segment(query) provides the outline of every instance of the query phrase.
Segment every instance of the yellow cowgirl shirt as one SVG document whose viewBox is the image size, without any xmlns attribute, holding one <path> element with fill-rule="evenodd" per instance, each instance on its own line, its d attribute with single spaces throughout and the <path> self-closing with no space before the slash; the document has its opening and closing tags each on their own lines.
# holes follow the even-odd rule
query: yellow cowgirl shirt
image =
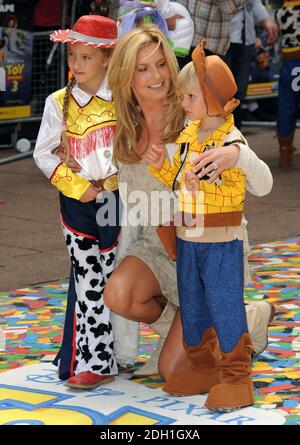
<svg viewBox="0 0 300 445">
<path fill-rule="evenodd" d="M 96 95 L 93 96 L 81 90 L 76 83 L 73 88 L 69 103 L 66 135 L 71 154 L 81 167 L 81 172 L 74 173 L 52 152 L 60 145 L 63 129 L 63 120 L 62 113 L 65 88 L 50 95 L 46 100 L 43 117 L 36 144 L 34 155 L 35 160 L 38 166 L 45 174 L 56 188 L 66 196 L 79 200 L 90 185 L 90 180 L 104 179 L 116 173 L 117 169 L 113 162 L 113 138 L 116 122 L 116 116 L 114 104 L 111 97 L 111 93 L 107 87 L 107 82 L 105 78 Z"/>
<path fill-rule="evenodd" d="M 240 226 L 242 217 L 246 186 L 246 177 L 242 169 L 236 168 L 225 171 L 221 174 L 220 183 L 209 183 L 205 180 L 199 180 L 199 192 L 195 198 L 187 191 L 184 181 L 185 172 L 191 167 L 191 162 L 201 153 L 208 149 L 217 149 L 223 145 L 224 139 L 230 138 L 230 134 L 235 128 L 234 126 L 233 115 L 229 115 L 226 119 L 210 136 L 200 143 L 198 141 L 198 137 L 200 121 L 194 121 L 182 131 L 176 142 L 178 144 L 188 143 L 189 145 L 187 157 L 183 168 L 178 190 L 178 209 L 185 214 L 189 214 L 195 216 L 203 215 L 203 227 L 213 227 Z M 161 182 L 171 188 L 182 163 L 179 147 L 173 158 L 173 165 L 166 159 L 160 171 L 150 166 L 149 171 Z"/>
</svg>

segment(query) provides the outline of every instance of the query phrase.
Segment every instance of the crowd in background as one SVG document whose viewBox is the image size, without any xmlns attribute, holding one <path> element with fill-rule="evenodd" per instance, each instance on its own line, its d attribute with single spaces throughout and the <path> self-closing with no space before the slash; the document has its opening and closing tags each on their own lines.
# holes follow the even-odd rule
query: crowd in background
<svg viewBox="0 0 300 445">
<path fill-rule="evenodd" d="M 191 60 L 191 54 L 198 42 L 206 38 L 206 53 L 220 55 L 230 67 L 235 77 L 238 88 L 237 97 L 241 103 L 234 113 L 236 127 L 241 128 L 242 122 L 251 121 L 277 121 L 277 133 L 279 148 L 279 166 L 284 168 L 291 167 L 294 163 L 293 155 L 295 148 L 293 144 L 297 118 L 299 114 L 299 92 L 292 89 L 293 78 L 292 70 L 299 65 L 299 51 L 297 35 L 300 30 L 300 17 L 298 1 L 280 2 L 275 2 L 278 9 L 272 8 L 276 15 L 272 14 L 262 0 L 233 0 L 220 2 L 213 0 L 178 0 L 177 2 L 186 7 L 190 13 L 195 25 L 193 42 L 189 54 L 184 57 L 178 57 L 178 63 L 181 68 Z M 280 69 L 278 98 L 252 100 L 246 99 L 249 80 L 259 83 L 274 81 L 270 76 L 272 69 L 267 48 L 276 44 L 281 50 L 282 63 Z M 61 26 L 62 14 L 62 0 L 54 0 L 50 3 L 46 0 L 38 0 L 34 12 L 34 30 L 47 30 L 56 29 Z M 86 14 L 97 14 L 117 18 L 119 1 L 98 0 L 94 1 L 76 1 L 75 15 L 74 19 Z M 155 0 L 156 7 L 161 12 L 169 30 L 174 30 L 181 16 L 175 13 L 172 3 L 168 0 Z M 73 1 L 69 0 L 66 19 L 66 27 L 70 24 Z M 259 28 L 262 32 L 265 38 L 262 43 L 261 34 L 256 34 Z"/>
</svg>

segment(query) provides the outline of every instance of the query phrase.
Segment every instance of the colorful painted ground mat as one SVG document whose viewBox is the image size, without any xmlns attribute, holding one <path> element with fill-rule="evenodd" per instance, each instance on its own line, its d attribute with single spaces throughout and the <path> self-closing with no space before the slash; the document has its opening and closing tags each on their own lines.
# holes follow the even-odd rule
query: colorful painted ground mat
<svg viewBox="0 0 300 445">
<path fill-rule="evenodd" d="M 300 238 L 260 245 L 252 248 L 250 259 L 253 286 L 246 289 L 246 300 L 251 301 L 267 300 L 275 305 L 277 312 L 269 330 L 269 344 L 266 350 L 253 360 L 253 375 L 256 397 L 255 407 L 279 414 L 285 418 L 285 424 L 300 424 Z M 10 292 L 0 292 L 0 372 L 40 363 L 41 359 L 50 354 L 54 355 L 58 351 L 62 336 L 67 286 L 65 282 L 42 285 Z M 145 362 L 156 345 L 158 335 L 147 326 L 141 324 L 141 337 L 140 362 Z M 163 385 L 162 379 L 157 375 L 150 378 L 132 378 L 131 382 L 155 389 L 160 389 Z"/>
</svg>

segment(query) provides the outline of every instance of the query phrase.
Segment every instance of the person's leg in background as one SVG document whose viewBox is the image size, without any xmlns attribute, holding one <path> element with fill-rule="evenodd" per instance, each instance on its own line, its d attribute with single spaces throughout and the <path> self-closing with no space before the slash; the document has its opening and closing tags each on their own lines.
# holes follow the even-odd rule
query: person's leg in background
<svg viewBox="0 0 300 445">
<path fill-rule="evenodd" d="M 235 126 L 240 129 L 242 124 L 242 110 L 241 105 L 244 100 L 246 96 L 249 79 L 251 64 L 254 54 L 254 45 L 246 45 L 234 43 L 231 43 L 228 51 L 224 59 L 230 68 L 233 73 L 238 89 L 235 97 L 240 100 L 241 104 L 237 107 L 234 113 Z"/>
<path fill-rule="evenodd" d="M 293 153 L 296 149 L 293 144 L 295 128 L 299 110 L 300 96 L 300 92 L 298 88 L 298 84 L 295 77 L 299 72 L 293 72 L 294 68 L 299 67 L 300 61 L 298 58 L 293 60 L 284 60 L 281 67 L 279 80 L 278 101 L 277 135 L 279 146 L 279 166 L 282 168 L 290 168 L 294 163 Z"/>
</svg>

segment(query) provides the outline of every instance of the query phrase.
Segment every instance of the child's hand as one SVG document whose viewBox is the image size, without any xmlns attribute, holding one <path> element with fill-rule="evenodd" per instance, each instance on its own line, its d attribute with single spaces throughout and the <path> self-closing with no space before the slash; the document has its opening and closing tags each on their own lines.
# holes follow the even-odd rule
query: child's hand
<svg viewBox="0 0 300 445">
<path fill-rule="evenodd" d="M 152 144 L 149 148 L 146 153 L 145 159 L 147 163 L 158 170 L 162 170 L 161 169 L 164 163 L 166 157 L 166 153 L 165 149 L 163 145 L 158 145 Z"/>
<path fill-rule="evenodd" d="M 78 173 L 80 172 L 82 168 L 81 169 L 80 163 L 79 165 L 72 156 L 69 156 L 69 160 L 68 158 L 67 151 L 66 151 L 64 146 L 62 142 L 55 150 L 53 153 L 59 157 L 61 161 L 66 163 L 73 173 Z"/>
<path fill-rule="evenodd" d="M 90 202 L 96 199 L 98 194 L 102 189 L 102 187 L 95 187 L 91 184 L 89 187 L 82 196 L 81 195 L 80 201 L 84 203 Z"/>
<path fill-rule="evenodd" d="M 199 182 L 200 182 L 197 176 L 193 171 L 191 168 L 187 170 L 184 177 L 185 185 L 188 191 L 194 194 L 199 190 Z"/>
</svg>

